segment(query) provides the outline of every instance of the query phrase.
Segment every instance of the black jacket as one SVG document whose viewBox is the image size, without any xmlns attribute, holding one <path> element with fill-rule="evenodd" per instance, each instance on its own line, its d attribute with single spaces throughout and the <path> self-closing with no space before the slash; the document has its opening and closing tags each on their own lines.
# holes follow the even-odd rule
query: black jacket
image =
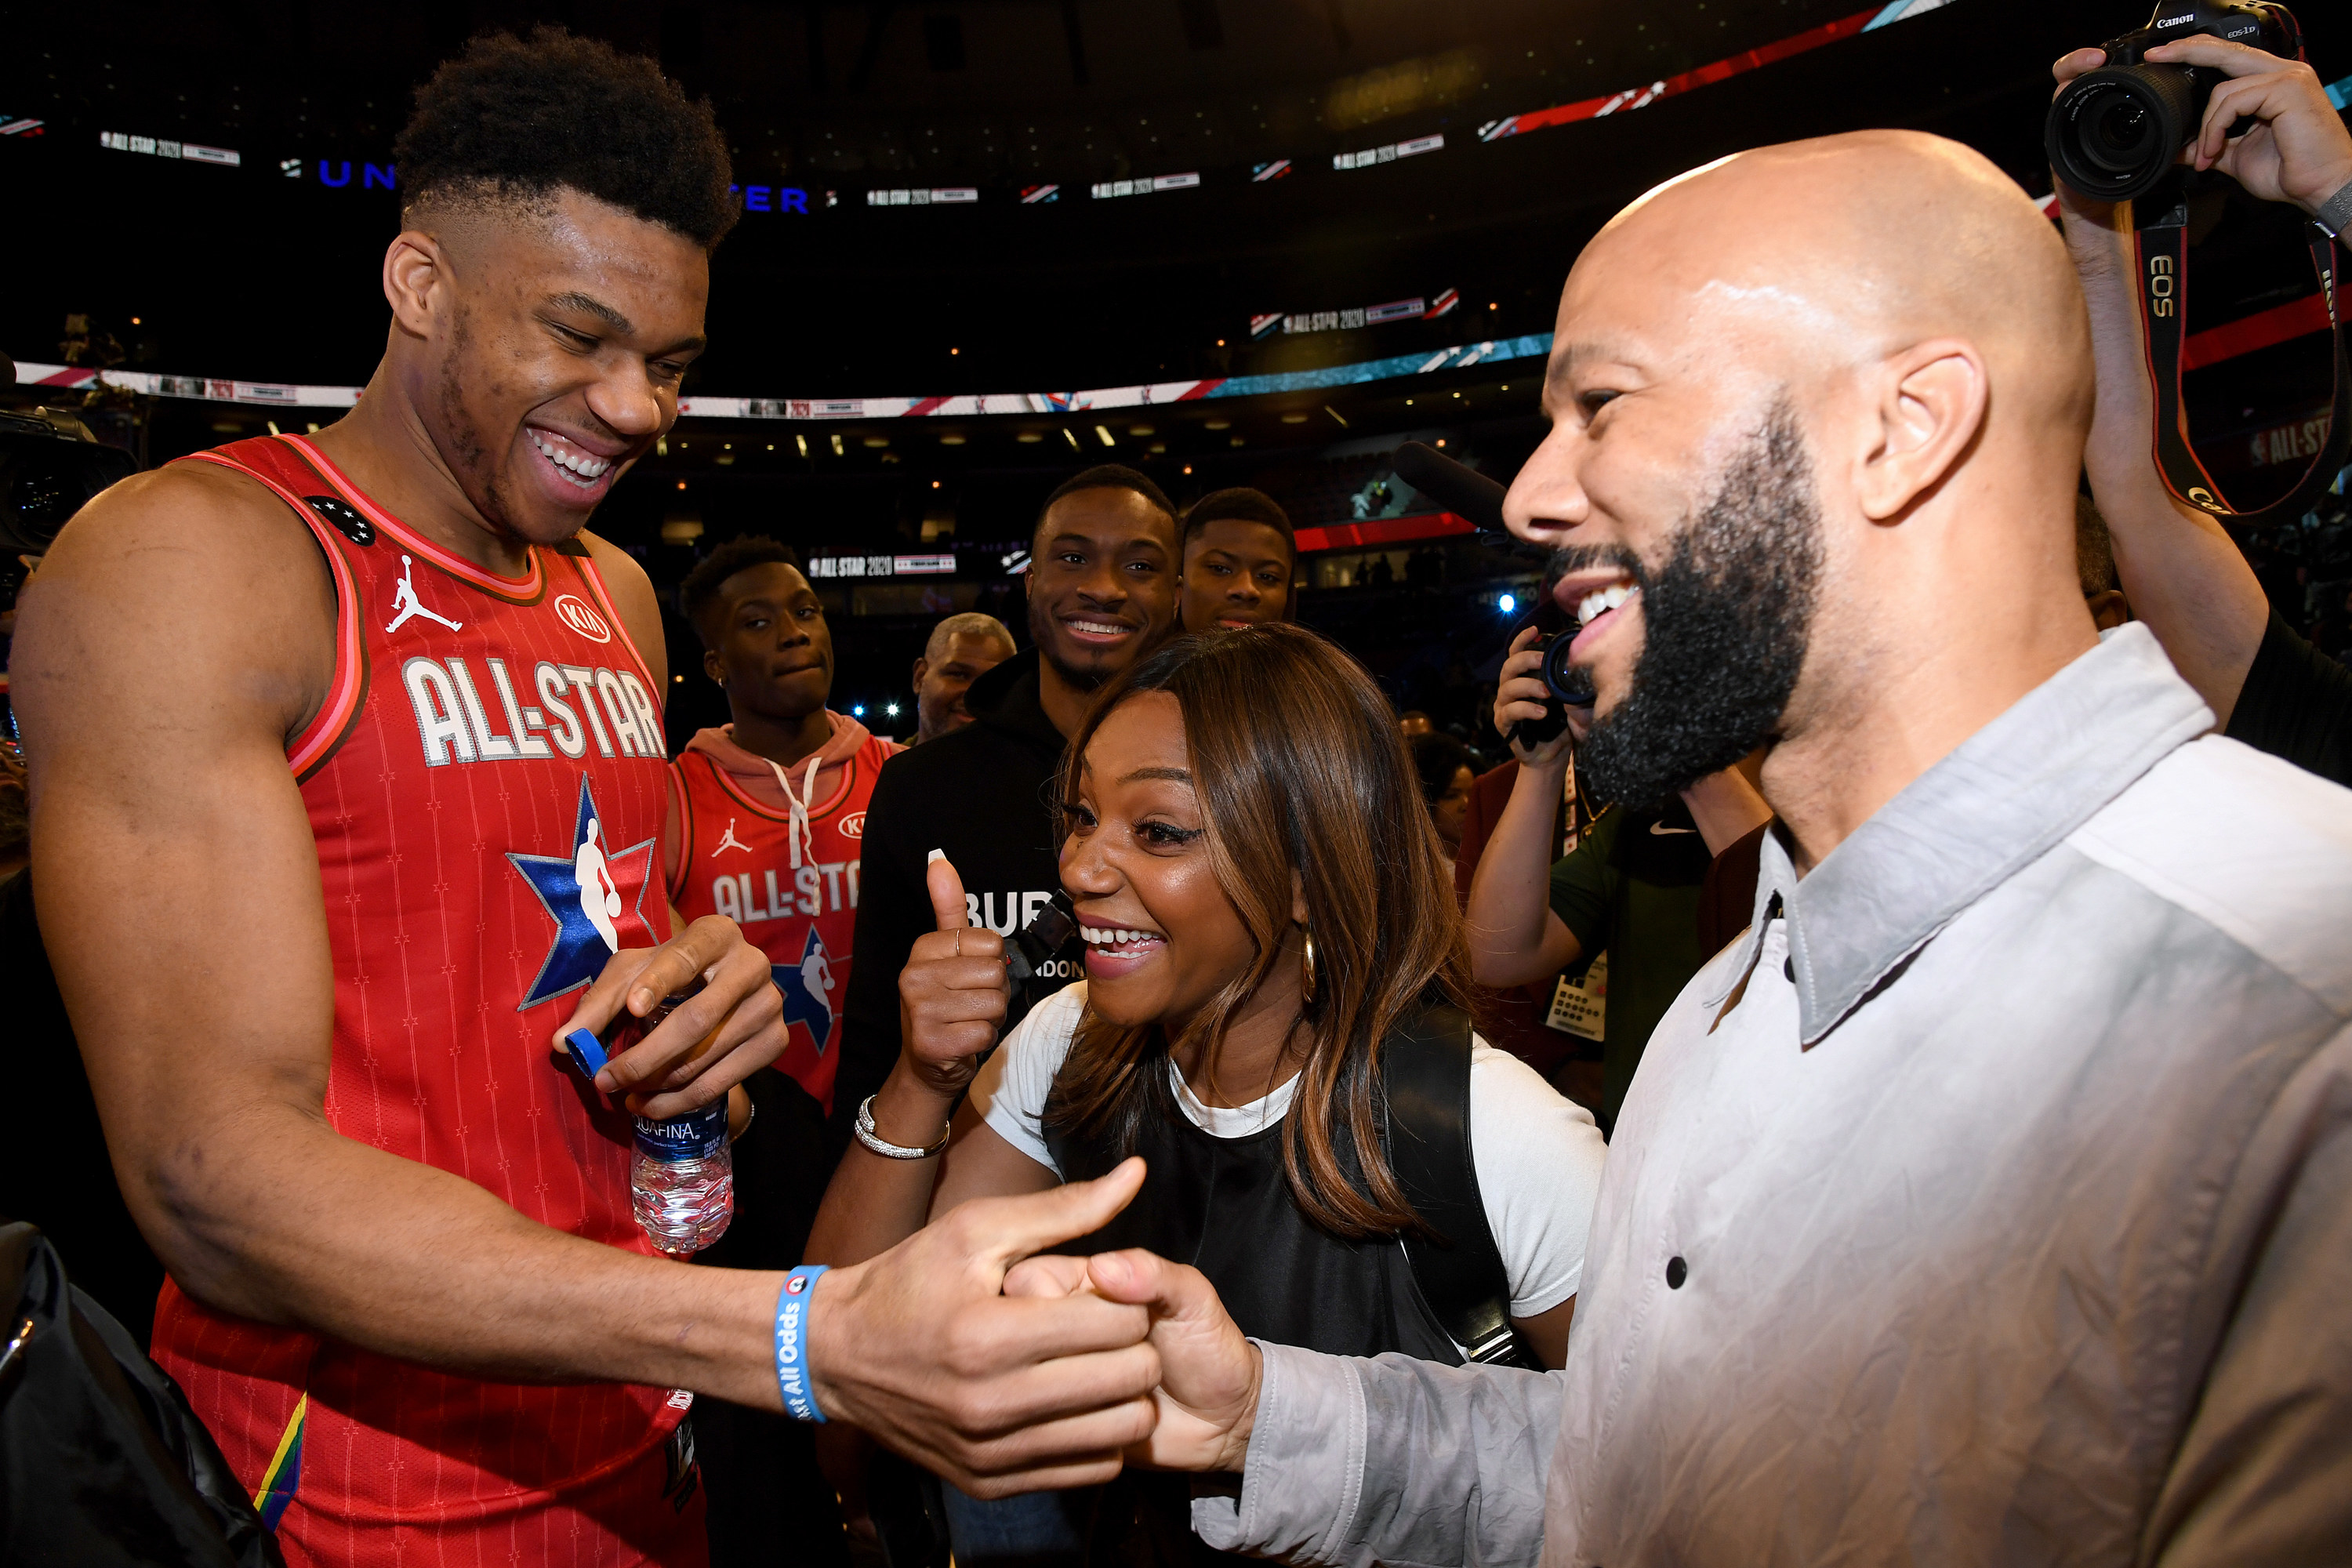
<svg viewBox="0 0 2352 1568">
<path fill-rule="evenodd" d="M 897 980 L 917 937 L 937 928 L 924 881 L 929 850 L 943 849 L 962 878 L 972 923 L 1008 934 L 1026 922 L 1059 886 L 1055 781 L 1066 742 L 1040 705 L 1038 655 L 1033 648 L 998 666 L 972 684 L 964 700 L 975 721 L 894 756 L 880 770 L 866 816 L 853 965 L 845 1005 L 834 1117 L 835 1146 L 845 1143 L 860 1102 L 880 1088 L 900 1054 Z M 1007 1033 L 1034 997 L 1042 997 L 1083 976 L 1083 943 L 1074 938 L 1056 960 L 1046 963 L 1025 995 L 1016 991 Z"/>
</svg>

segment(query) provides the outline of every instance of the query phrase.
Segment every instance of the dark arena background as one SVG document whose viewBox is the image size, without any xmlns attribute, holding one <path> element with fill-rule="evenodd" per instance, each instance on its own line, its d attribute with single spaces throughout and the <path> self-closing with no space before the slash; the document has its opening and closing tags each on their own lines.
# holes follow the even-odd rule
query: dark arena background
<svg viewBox="0 0 2352 1568">
<path fill-rule="evenodd" d="M 196 5 L 85 4 L 14 8 L 0 68 L 0 346 L 19 366 L 9 405 L 68 407 L 148 466 L 237 437 L 331 422 L 377 361 L 387 314 L 374 279 L 400 199 L 391 145 L 416 85 L 476 32 L 551 21 L 647 54 L 718 110 L 747 210 L 716 257 L 708 353 L 692 370 L 680 420 L 659 451 L 625 478 L 594 523 L 671 586 L 718 541 L 757 531 L 793 543 L 810 561 L 840 648 L 834 703 L 886 733 L 912 731 L 907 673 L 927 627 L 945 611 L 981 608 L 1024 630 L 1019 571 L 1040 499 L 1079 466 L 1111 459 L 1144 468 L 1181 503 L 1228 484 L 1263 487 L 1289 509 L 1307 547 L 1301 616 L 1361 657 L 1396 700 L 1484 747 L 1495 660 L 1532 595 L 1535 566 L 1422 498 L 1390 471 L 1399 444 L 1424 440 L 1507 480 L 1542 433 L 1538 390 L 1559 286 L 1581 245 L 1614 210 L 1660 179 L 1744 146 L 1864 126 L 1914 126 L 1972 143 L 2039 198 L 2050 190 L 2041 135 L 2053 58 L 2145 20 L 2126 0 L 1997 6 L 1985 0 L 1684 0 L 1633 6 L 1494 0 L 1473 7 L 1366 0 L 944 0 L 927 4 Z M 2188 399 L 2195 444 L 2242 509 L 2280 493 L 2317 447 L 2328 405 L 2326 320 L 2289 213 L 2214 186 L 2193 214 Z M 2343 605 L 2352 556 L 2340 494 L 2298 522 L 2244 542 L 2277 605 L 2301 626 Z M 671 606 L 671 743 L 726 714 Z M 2351 28 L 2312 10 L 2314 62 L 2342 106 Z"/>
</svg>

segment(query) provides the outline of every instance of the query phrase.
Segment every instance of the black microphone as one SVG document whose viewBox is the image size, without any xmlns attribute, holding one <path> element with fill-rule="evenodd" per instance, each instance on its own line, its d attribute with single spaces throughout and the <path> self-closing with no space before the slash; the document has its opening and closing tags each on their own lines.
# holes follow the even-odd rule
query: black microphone
<svg viewBox="0 0 2352 1568">
<path fill-rule="evenodd" d="M 1441 501 L 1447 509 L 1471 521 L 1482 532 L 1505 532 L 1503 511 L 1506 486 L 1423 443 L 1408 442 L 1400 447 L 1393 460 L 1393 471 L 1416 489 Z"/>
<path fill-rule="evenodd" d="M 1427 494 L 1486 533 L 1505 533 L 1503 507 L 1507 487 L 1424 444 L 1411 441 L 1399 447 L 1393 464 L 1395 473 L 1420 492 Z M 1567 662 L 1573 630 L 1555 633 L 1548 629 L 1542 674 L 1552 696 L 1542 720 L 1524 720 L 1514 725 L 1508 738 L 1516 744 L 1529 748 L 1554 740 L 1566 727 L 1566 707 L 1591 708 L 1595 697 L 1589 677 Z M 1526 625 L 1543 625 L 1548 617 L 1557 616 L 1549 580 L 1543 584 L 1538 611 Z M 1534 552 L 1534 546 L 1516 545 L 1523 552 Z"/>
</svg>

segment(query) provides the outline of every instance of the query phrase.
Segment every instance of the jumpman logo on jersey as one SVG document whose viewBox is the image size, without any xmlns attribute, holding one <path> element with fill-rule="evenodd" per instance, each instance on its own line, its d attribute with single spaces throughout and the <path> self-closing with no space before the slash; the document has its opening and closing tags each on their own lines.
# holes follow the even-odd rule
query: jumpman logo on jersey
<svg viewBox="0 0 2352 1568">
<path fill-rule="evenodd" d="M 461 623 L 447 618 L 423 605 L 416 595 L 412 581 L 413 563 L 410 556 L 404 554 L 401 557 L 404 567 L 403 574 L 394 595 L 394 605 L 396 614 L 385 628 L 386 635 L 396 631 L 412 618 L 424 618 L 436 623 L 453 631 L 462 630 Z"/>
<path fill-rule="evenodd" d="M 834 986 L 827 953 L 819 934 L 813 927 L 809 931 L 799 965 L 772 965 L 772 973 L 782 997 L 782 1019 L 787 1027 L 797 1021 L 807 1030 L 820 1057 L 828 1049 L 835 1016 L 828 995 Z"/>
<path fill-rule="evenodd" d="M 713 858 L 730 847 L 750 852 L 751 847 L 741 841 L 735 834 L 735 819 L 731 816 L 721 839 L 714 847 L 711 853 Z"/>
<path fill-rule="evenodd" d="M 602 973 L 607 960 L 623 947 L 656 946 L 660 941 L 641 908 L 650 884 L 655 838 L 624 849 L 608 848 L 603 841 L 603 828 L 587 776 L 582 776 L 570 850 L 554 856 L 509 852 L 507 858 L 530 887 L 557 927 L 549 954 L 517 1008 L 523 1011 L 585 985 Z"/>
</svg>

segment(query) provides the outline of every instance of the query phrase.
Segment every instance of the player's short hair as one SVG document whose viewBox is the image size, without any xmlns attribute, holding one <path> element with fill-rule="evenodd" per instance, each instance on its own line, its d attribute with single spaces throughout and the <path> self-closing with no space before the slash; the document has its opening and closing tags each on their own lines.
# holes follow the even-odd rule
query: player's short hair
<svg viewBox="0 0 2352 1568">
<path fill-rule="evenodd" d="M 1177 510 L 1163 490 L 1145 474 L 1121 465 L 1105 464 L 1088 468 L 1058 485 L 1041 506 L 1033 528 L 1032 547 L 1034 552 L 1046 516 L 1055 503 L 1069 495 L 1085 490 L 1101 489 L 1122 489 L 1136 494 L 1168 517 L 1181 552 L 1181 532 L 1177 527 Z"/>
<path fill-rule="evenodd" d="M 1284 509 L 1265 492 L 1244 486 L 1216 490 L 1196 501 L 1182 519 L 1182 537 L 1187 545 L 1197 531 L 1210 522 L 1234 520 L 1262 524 L 1273 529 L 1284 541 L 1294 568 L 1297 556 L 1295 530 Z"/>
<path fill-rule="evenodd" d="M 704 622 L 709 612 L 718 605 L 724 583 L 740 572 L 767 563 L 783 563 L 807 576 L 803 561 L 793 548 L 766 536 L 751 535 L 733 538 L 718 546 L 691 570 L 678 588 L 681 610 L 708 647 L 716 646 L 716 637 Z"/>
<path fill-rule="evenodd" d="M 475 37 L 462 55 L 443 63 L 417 91 L 415 110 L 394 144 L 406 210 L 450 202 L 545 202 L 567 186 L 713 248 L 738 219 L 728 150 L 709 102 L 693 102 L 648 59 L 544 24 L 521 39 L 505 32 Z"/>
<path fill-rule="evenodd" d="M 928 637 L 923 657 L 927 660 L 935 662 L 944 657 L 956 638 L 963 637 L 984 637 L 1001 643 L 1009 650 L 1018 647 L 1008 628 L 995 617 L 981 612 L 965 612 L 945 617 L 935 626 Z"/>
</svg>

